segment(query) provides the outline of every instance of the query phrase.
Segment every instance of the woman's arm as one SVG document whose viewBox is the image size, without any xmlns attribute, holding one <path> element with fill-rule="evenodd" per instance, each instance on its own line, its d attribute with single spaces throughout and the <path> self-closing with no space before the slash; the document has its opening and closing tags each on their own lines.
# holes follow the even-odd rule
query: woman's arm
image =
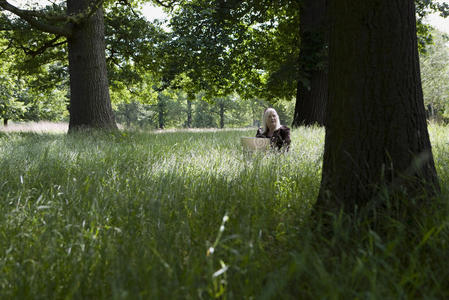
<svg viewBox="0 0 449 300">
<path fill-rule="evenodd" d="M 288 150 L 291 143 L 290 130 L 291 129 L 286 126 L 285 125 L 282 131 L 281 129 L 281 134 L 283 139 L 283 143 L 286 147 L 287 145 L 287 150 Z"/>
</svg>

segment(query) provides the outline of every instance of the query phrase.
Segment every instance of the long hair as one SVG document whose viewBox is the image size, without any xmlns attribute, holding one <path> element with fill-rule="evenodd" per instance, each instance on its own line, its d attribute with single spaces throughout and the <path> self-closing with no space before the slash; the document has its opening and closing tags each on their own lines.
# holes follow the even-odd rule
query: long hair
<svg viewBox="0 0 449 300">
<path fill-rule="evenodd" d="M 275 130 L 279 129 L 281 126 L 279 117 L 275 109 L 271 108 L 268 108 L 264 111 L 263 116 L 263 131 L 264 133 L 268 131 L 267 123 L 269 114 L 272 112 L 276 115 L 276 125 Z"/>
</svg>

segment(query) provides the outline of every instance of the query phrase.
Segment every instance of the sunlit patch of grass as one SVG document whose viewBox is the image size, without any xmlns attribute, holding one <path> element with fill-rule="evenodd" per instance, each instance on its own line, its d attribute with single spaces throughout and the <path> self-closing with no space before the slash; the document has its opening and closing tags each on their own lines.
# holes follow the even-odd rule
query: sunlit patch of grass
<svg viewBox="0 0 449 300">
<path fill-rule="evenodd" d="M 440 278 L 449 275 L 444 268 L 444 256 L 447 250 L 447 204 L 436 215 L 420 218 L 413 230 L 392 219 L 389 234 L 383 235 L 363 226 L 356 227 L 344 218 L 335 218 L 333 236 L 327 235 L 307 220 L 318 192 L 320 180 L 324 137 L 324 129 L 311 127 L 292 130 L 292 150 L 287 153 L 266 152 L 246 153 L 240 147 L 240 136 L 253 136 L 256 130 L 140 132 L 95 133 L 91 135 L 70 134 L 0 133 L 0 239 L 0 298 L 189 298 L 193 299 L 228 298 L 235 299 L 280 297 L 284 299 L 311 298 L 376 298 L 419 297 L 423 294 L 438 298 L 448 294 Z M 449 180 L 444 167 L 449 161 L 444 147 L 448 130 L 444 127 L 431 127 L 431 133 L 438 170 L 444 187 Z M 442 199 L 448 194 L 444 188 Z"/>
<path fill-rule="evenodd" d="M 64 122 L 50 122 L 46 121 L 34 122 L 11 122 L 11 120 L 7 126 L 0 126 L 0 132 L 25 132 L 48 133 L 63 133 L 67 132 L 68 128 L 68 123 Z"/>
<path fill-rule="evenodd" d="M 432 124 L 429 128 L 429 134 L 431 139 L 433 152 L 436 166 L 438 174 L 442 183 L 441 186 L 444 194 L 449 194 L 449 185 L 444 183 L 449 183 L 449 140 L 448 127 L 436 124 Z"/>
</svg>

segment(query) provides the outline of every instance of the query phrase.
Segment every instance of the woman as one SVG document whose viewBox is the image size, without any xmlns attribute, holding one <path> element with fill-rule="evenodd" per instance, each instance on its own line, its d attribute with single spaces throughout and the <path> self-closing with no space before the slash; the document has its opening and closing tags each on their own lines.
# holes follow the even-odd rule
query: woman
<svg viewBox="0 0 449 300">
<path fill-rule="evenodd" d="M 256 134 L 256 137 L 265 138 L 270 138 L 270 142 L 272 147 L 276 147 L 280 150 L 284 147 L 288 152 L 291 141 L 290 136 L 290 129 L 286 126 L 280 124 L 279 116 L 273 108 L 269 108 L 264 111 L 263 118 L 263 128 L 259 128 Z"/>
</svg>

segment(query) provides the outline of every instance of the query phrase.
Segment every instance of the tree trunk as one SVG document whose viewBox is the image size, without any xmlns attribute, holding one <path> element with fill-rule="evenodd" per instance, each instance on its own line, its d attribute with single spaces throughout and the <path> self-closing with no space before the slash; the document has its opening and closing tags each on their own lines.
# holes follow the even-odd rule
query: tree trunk
<svg viewBox="0 0 449 300">
<path fill-rule="evenodd" d="M 72 34 L 68 41 L 69 72 L 70 76 L 70 110 L 69 132 L 77 129 L 88 128 L 117 129 L 117 127 L 111 105 L 109 91 L 106 66 L 103 9 L 99 8 L 94 14 L 85 21 L 77 25 L 74 25 Z M 67 0 L 67 10 L 68 14 L 74 14 L 84 11 L 88 5 L 92 5 L 95 0 Z"/>
<path fill-rule="evenodd" d="M 261 112 L 259 111 L 262 107 L 257 99 L 256 100 L 252 102 L 251 109 L 252 114 L 253 126 L 257 127 L 261 127 L 259 115 Z"/>
<path fill-rule="evenodd" d="M 413 0 L 398 0 L 393 3 L 389 0 L 364 1 L 354 0 L 334 0 L 330 6 L 331 22 L 329 65 L 329 98 L 321 188 L 316 207 L 327 210 L 340 209 L 352 214 L 357 208 L 363 207 L 372 199 L 377 203 L 379 188 L 385 187 L 391 192 L 399 191 L 406 192 L 409 196 L 434 195 L 439 189 L 426 122 L 421 83 L 416 34 L 415 9 Z"/>
<path fill-rule="evenodd" d="M 9 126 L 8 125 L 8 121 L 9 119 L 8 118 L 4 118 L 3 121 L 4 128 L 5 127 Z"/>
<path fill-rule="evenodd" d="M 306 87 L 301 81 L 298 81 L 295 109 L 292 125 L 294 128 L 303 125 L 309 126 L 316 124 L 322 126 L 326 125 L 325 124 L 326 109 L 328 97 L 328 77 L 327 70 L 317 70 L 312 72 L 310 83 L 310 88 Z"/>
<path fill-rule="evenodd" d="M 131 113 L 130 104 L 126 104 L 124 105 L 125 109 L 126 123 L 127 128 L 129 128 L 131 124 Z"/>
<path fill-rule="evenodd" d="M 165 126 L 164 115 L 165 104 L 163 99 L 161 98 L 163 97 L 162 95 L 158 95 L 158 102 L 157 106 L 158 110 L 158 128 L 160 129 L 164 129 Z"/>
<path fill-rule="evenodd" d="M 219 106 L 220 123 L 220 128 L 223 129 L 224 127 L 224 119 L 225 107 L 224 103 L 220 103 Z M 221 100 L 224 101 L 224 99 Z"/>
<path fill-rule="evenodd" d="M 191 102 L 188 98 L 187 101 L 187 128 L 191 128 L 192 122 L 192 100 Z"/>
<path fill-rule="evenodd" d="M 316 124 L 325 125 L 325 113 L 328 96 L 327 51 L 327 27 L 326 0 L 305 0 L 301 7 L 300 16 L 300 28 L 301 48 L 299 62 L 299 66 L 302 79 L 298 80 L 295 110 L 292 125 L 293 127 Z"/>
</svg>

